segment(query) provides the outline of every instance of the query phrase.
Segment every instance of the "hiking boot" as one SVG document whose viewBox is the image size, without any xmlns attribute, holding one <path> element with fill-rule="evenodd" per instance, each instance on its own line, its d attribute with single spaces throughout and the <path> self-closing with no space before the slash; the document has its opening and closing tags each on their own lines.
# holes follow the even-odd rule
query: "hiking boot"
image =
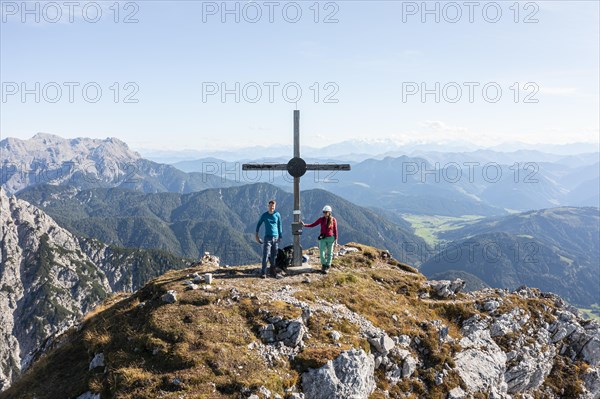
<svg viewBox="0 0 600 399">
<path fill-rule="evenodd" d="M 266 279 L 267 277 L 267 275 L 265 274 L 261 274 L 260 277 L 262 279 Z"/>
</svg>

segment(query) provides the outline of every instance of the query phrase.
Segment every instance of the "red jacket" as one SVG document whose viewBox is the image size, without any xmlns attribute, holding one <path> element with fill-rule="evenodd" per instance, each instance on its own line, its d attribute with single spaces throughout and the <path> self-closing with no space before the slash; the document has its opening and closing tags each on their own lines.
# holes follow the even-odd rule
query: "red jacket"
<svg viewBox="0 0 600 399">
<path fill-rule="evenodd" d="M 305 227 L 316 227 L 319 223 L 321 227 L 320 231 L 325 237 L 334 236 L 336 241 L 338 238 L 337 223 L 336 219 L 332 215 L 332 226 L 330 227 L 327 226 L 327 217 L 323 216 L 323 217 L 318 218 L 315 222 L 310 224 L 306 224 Z"/>
</svg>

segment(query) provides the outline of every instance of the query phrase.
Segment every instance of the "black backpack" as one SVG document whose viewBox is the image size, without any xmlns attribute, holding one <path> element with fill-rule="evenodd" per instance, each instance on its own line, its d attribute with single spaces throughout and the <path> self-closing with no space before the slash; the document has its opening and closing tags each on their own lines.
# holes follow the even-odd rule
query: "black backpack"
<svg viewBox="0 0 600 399">
<path fill-rule="evenodd" d="M 285 271 L 292 265 L 293 257 L 293 245 L 290 245 L 283 248 L 278 249 L 276 260 L 276 268 Z"/>
</svg>

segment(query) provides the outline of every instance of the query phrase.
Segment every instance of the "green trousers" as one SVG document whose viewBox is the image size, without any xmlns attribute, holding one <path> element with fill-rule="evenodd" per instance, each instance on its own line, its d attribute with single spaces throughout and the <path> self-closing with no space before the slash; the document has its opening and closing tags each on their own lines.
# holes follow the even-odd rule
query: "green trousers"
<svg viewBox="0 0 600 399">
<path fill-rule="evenodd" d="M 335 240 L 335 236 L 329 236 L 319 240 L 320 258 L 322 266 L 323 265 L 326 267 L 330 267 L 332 262 L 333 254 L 333 248 Z"/>
</svg>

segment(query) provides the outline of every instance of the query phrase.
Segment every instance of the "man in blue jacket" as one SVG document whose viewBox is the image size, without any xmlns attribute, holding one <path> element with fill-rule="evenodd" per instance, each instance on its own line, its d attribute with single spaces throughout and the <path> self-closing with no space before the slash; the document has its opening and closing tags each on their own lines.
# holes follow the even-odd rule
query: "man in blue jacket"
<svg viewBox="0 0 600 399">
<path fill-rule="evenodd" d="M 263 244 L 263 252 L 262 261 L 261 278 L 266 278 L 267 264 L 267 257 L 269 258 L 271 266 L 271 273 L 274 277 L 276 275 L 275 270 L 276 260 L 278 249 L 278 244 L 281 240 L 282 236 L 282 230 L 281 215 L 275 211 L 276 203 L 275 199 L 268 202 L 268 211 L 262 214 L 257 224 L 256 231 L 256 241 Z M 265 226 L 264 240 L 261 240 L 259 236 L 260 225 L 264 223 Z"/>
</svg>

